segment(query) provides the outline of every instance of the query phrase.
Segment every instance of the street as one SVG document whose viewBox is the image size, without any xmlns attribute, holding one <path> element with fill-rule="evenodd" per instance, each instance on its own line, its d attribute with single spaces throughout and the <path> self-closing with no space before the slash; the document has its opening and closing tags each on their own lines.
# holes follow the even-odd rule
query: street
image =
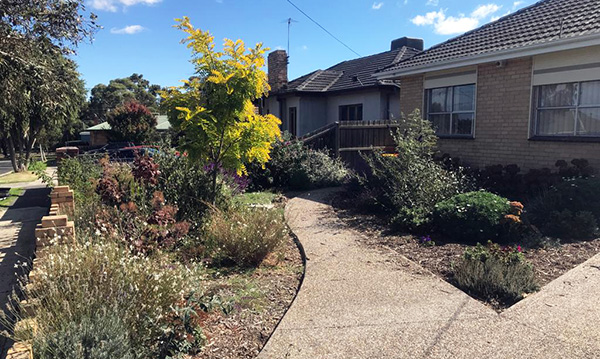
<svg viewBox="0 0 600 359">
<path fill-rule="evenodd" d="M 0 175 L 2 175 L 10 172 L 13 170 L 11 164 L 9 160 L 0 160 Z"/>
</svg>

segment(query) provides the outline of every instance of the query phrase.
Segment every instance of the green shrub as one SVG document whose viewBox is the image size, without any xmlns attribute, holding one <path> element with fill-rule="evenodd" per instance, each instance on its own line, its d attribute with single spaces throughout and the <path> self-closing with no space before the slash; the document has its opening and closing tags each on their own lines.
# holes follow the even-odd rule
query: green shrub
<svg viewBox="0 0 600 359">
<path fill-rule="evenodd" d="M 345 164 L 338 158 L 332 158 L 327 152 L 319 150 L 313 150 L 304 145 L 302 141 L 292 138 L 289 133 L 285 133 L 282 140 L 275 142 L 270 155 L 271 159 L 266 164 L 264 168 L 255 164 L 249 164 L 248 169 L 248 175 L 250 179 L 251 189 L 254 191 L 274 188 L 281 189 L 293 189 L 298 190 L 338 185 L 342 184 L 348 176 L 349 172 Z"/>
<path fill-rule="evenodd" d="M 419 112 L 416 111 L 403 120 L 401 127 L 394 135 L 397 154 L 387 155 L 379 151 L 362 155 L 371 170 L 364 183 L 367 188 L 377 199 L 380 205 L 384 207 L 393 217 L 392 222 L 402 229 L 414 230 L 430 223 L 430 216 L 436 203 L 462 192 L 470 188 L 469 180 L 460 170 L 454 171 L 446 169 L 433 159 L 437 138 L 429 122 L 422 119 Z"/>
<path fill-rule="evenodd" d="M 588 239 L 593 237 L 598 228 L 596 219 L 592 213 L 588 211 L 582 211 L 574 213 L 567 209 L 564 210 L 552 212 L 543 226 L 542 231 L 549 236 L 568 239 Z"/>
<path fill-rule="evenodd" d="M 554 235 L 551 233 L 573 234 L 574 224 L 559 215 L 566 210 L 573 214 L 573 219 L 577 216 L 576 221 L 588 228 L 582 233 L 575 233 L 582 237 L 586 237 L 586 231 L 589 235 L 592 223 L 588 214 L 580 214 L 580 212 L 588 212 L 592 214 L 596 222 L 600 221 L 600 179 L 596 178 L 582 179 L 567 180 L 551 188 L 547 191 L 533 200 L 528 206 L 528 217 L 530 221 L 544 231 L 544 229 L 551 231 L 546 235 Z M 560 229 L 557 224 L 548 224 L 550 217 L 558 218 L 560 222 L 564 224 L 565 228 Z"/>
<path fill-rule="evenodd" d="M 151 257 L 132 255 L 129 250 L 115 243 L 105 243 L 48 247 L 44 260 L 36 265 L 37 278 L 34 286 L 25 293 L 28 298 L 37 298 L 41 304 L 35 308 L 38 327 L 32 339 L 30 331 L 16 332 L 15 337 L 19 340 L 32 340 L 42 347 L 48 345 L 54 336 L 82 325 L 99 313 L 111 313 L 118 317 L 129 333 L 129 341 L 134 353 L 142 357 L 157 357 L 163 348 L 161 338 L 165 333 L 165 326 L 169 324 L 168 319 L 173 313 L 173 307 L 183 296 L 199 286 L 197 280 L 199 276 L 194 268 L 186 268 L 171 261 L 168 257 L 155 255 Z M 120 338 L 119 333 L 115 332 L 113 338 Z"/>
<path fill-rule="evenodd" d="M 502 230 L 502 220 L 505 215 L 509 214 L 511 208 L 510 203 L 507 199 L 488 192 L 479 191 L 477 192 L 471 192 L 457 195 L 449 199 L 436 204 L 433 213 L 433 222 L 439 232 L 451 239 L 463 242 L 478 242 L 490 240 L 498 237 Z"/>
<path fill-rule="evenodd" d="M 28 171 L 35 172 L 40 171 L 44 171 L 47 169 L 47 165 L 45 162 L 41 161 L 33 161 L 29 163 L 28 167 Z"/>
<path fill-rule="evenodd" d="M 212 257 L 216 262 L 231 263 L 243 267 L 258 266 L 267 255 L 275 250 L 284 240 L 288 232 L 280 211 L 275 210 L 251 209 L 238 207 L 225 210 L 213 210 L 206 223 L 204 231 L 208 246 L 212 253 Z"/>
<path fill-rule="evenodd" d="M 110 359 L 115 358 L 132 359 L 136 358 L 129 339 L 130 333 L 120 317 L 114 312 L 103 311 L 98 313 L 91 313 L 90 316 L 85 316 L 76 321 L 61 322 L 62 327 L 57 328 L 56 332 L 49 333 L 43 337 L 36 337 L 33 343 L 33 350 L 36 354 L 36 358 L 43 359 Z"/>
<path fill-rule="evenodd" d="M 466 249 L 462 259 L 453 266 L 454 278 L 458 286 L 470 294 L 489 301 L 497 301 L 505 305 L 509 305 L 521 299 L 525 293 L 529 293 L 537 290 L 538 286 L 534 277 L 533 267 L 525 259 L 520 247 L 506 247 L 502 248 L 496 244 L 489 242 L 487 247 L 478 243 L 475 247 Z"/>
<path fill-rule="evenodd" d="M 61 160 L 58 166 L 58 181 L 59 185 L 68 185 L 75 193 L 75 199 L 77 203 L 88 200 L 95 197 L 95 185 L 94 181 L 100 178 L 102 174 L 102 168 L 98 161 L 98 156 L 84 156 L 69 158 L 65 158 Z"/>
</svg>

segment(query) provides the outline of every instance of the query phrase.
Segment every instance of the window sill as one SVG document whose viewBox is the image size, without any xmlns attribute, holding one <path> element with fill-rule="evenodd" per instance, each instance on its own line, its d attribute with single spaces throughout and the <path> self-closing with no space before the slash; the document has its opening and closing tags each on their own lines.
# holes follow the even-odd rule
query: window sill
<svg viewBox="0 0 600 359">
<path fill-rule="evenodd" d="M 436 136 L 440 139 L 448 139 L 467 140 L 473 140 L 475 139 L 474 136 L 470 135 L 438 135 Z"/>
<path fill-rule="evenodd" d="M 538 141 L 559 142 L 568 142 L 591 143 L 600 143 L 600 137 L 567 136 L 535 136 L 528 139 L 531 141 Z"/>
</svg>

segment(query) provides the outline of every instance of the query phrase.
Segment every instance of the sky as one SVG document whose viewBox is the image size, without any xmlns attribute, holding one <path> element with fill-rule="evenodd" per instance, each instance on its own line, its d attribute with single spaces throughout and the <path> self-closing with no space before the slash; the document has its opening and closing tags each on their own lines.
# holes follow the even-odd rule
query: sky
<svg viewBox="0 0 600 359">
<path fill-rule="evenodd" d="M 126 77 L 134 73 L 143 74 L 151 83 L 163 86 L 178 86 L 181 80 L 192 76 L 194 70 L 190 61 L 190 52 L 180 41 L 184 34 L 173 27 L 176 18 L 188 16 L 194 26 L 212 32 L 219 50 L 224 38 L 241 39 L 249 46 L 261 42 L 272 50 L 287 49 L 288 33 L 287 18 L 294 19 L 290 31 L 290 56 L 288 72 L 290 80 L 318 69 L 324 69 L 343 61 L 369 55 L 389 50 L 391 41 L 404 36 L 423 38 L 427 48 L 529 5 L 536 0 L 375 0 L 290 0 L 351 49 L 338 42 L 290 4 L 289 0 L 87 0 L 87 10 L 95 13 L 102 28 L 92 42 L 80 45 L 75 58 L 88 89 L 115 78 Z"/>
</svg>

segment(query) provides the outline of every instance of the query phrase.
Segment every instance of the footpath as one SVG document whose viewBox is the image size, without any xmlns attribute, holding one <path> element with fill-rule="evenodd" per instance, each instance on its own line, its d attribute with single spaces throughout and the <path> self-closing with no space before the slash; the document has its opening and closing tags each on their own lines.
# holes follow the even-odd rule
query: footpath
<svg viewBox="0 0 600 359">
<path fill-rule="evenodd" d="M 600 255 L 596 256 L 547 285 L 539 292 L 528 297 L 500 314 L 414 263 L 392 251 L 372 249 L 360 244 L 361 234 L 349 228 L 339 220 L 328 202 L 335 190 L 325 189 L 304 194 L 289 201 L 285 213 L 289 225 L 304 247 L 307 259 L 305 278 L 297 297 L 259 356 L 260 359 L 275 358 L 469 358 L 600 358 Z"/>
</svg>

